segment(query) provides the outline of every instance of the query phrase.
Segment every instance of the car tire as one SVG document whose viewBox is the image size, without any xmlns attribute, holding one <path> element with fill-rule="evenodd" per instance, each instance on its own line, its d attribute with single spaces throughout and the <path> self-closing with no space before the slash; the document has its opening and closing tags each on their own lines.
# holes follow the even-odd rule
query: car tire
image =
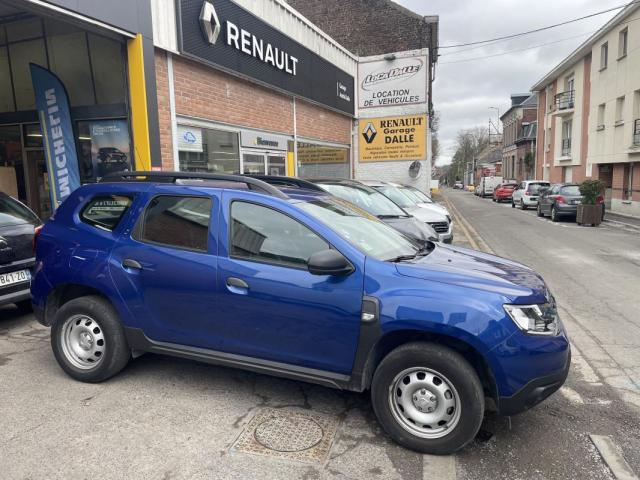
<svg viewBox="0 0 640 480">
<path fill-rule="evenodd" d="M 131 354 L 120 319 L 112 305 L 101 296 L 85 296 L 70 301 L 62 306 L 55 315 L 51 333 L 51 343 L 54 355 L 60 366 L 68 375 L 77 380 L 90 383 L 96 383 L 106 380 L 121 371 L 129 361 Z"/>
<path fill-rule="evenodd" d="M 542 210 L 541 206 L 538 202 L 537 211 L 537 216 L 540 217 L 544 217 L 544 214 Z"/>
<path fill-rule="evenodd" d="M 521 200 L 521 204 L 520 207 L 521 205 L 521 210 L 527 210 L 527 206 L 525 204 L 523 200 Z"/>
<path fill-rule="evenodd" d="M 551 218 L 552 222 L 557 222 L 559 221 L 559 217 L 556 210 L 555 206 L 552 206 L 551 213 Z"/>
<path fill-rule="evenodd" d="M 446 347 L 432 343 L 415 342 L 403 345 L 390 352 L 381 362 L 374 373 L 371 391 L 372 405 L 378 421 L 387 434 L 400 445 L 421 453 L 444 455 L 456 452 L 473 440 L 481 425 L 484 414 L 484 395 L 481 383 L 473 367 L 458 353 Z M 408 405 L 406 410 L 402 405 Z"/>
<path fill-rule="evenodd" d="M 516 207 L 515 203 L 512 199 L 511 203 L 511 207 L 514 208 Z"/>
</svg>

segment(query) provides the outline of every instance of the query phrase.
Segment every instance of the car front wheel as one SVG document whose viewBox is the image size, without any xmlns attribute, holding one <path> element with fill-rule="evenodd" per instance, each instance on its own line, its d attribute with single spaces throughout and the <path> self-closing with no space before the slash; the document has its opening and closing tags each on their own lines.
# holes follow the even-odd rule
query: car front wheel
<svg viewBox="0 0 640 480">
<path fill-rule="evenodd" d="M 71 377 L 80 381 L 92 383 L 100 382 L 109 378 L 123 369 L 129 361 L 131 354 L 123 329 L 116 312 L 109 302 L 98 296 L 86 296 L 69 301 L 59 309 L 55 317 L 51 333 L 51 342 L 54 355 L 61 368 Z"/>
<path fill-rule="evenodd" d="M 373 408 L 380 423 L 389 436 L 402 446 L 423 453 L 443 455 L 453 453 L 462 448 L 475 437 L 483 420 L 484 410 L 484 397 L 482 385 L 475 371 L 463 357 L 456 352 L 440 345 L 429 343 L 411 343 L 398 347 L 386 356 L 375 371 L 371 392 Z"/>
</svg>

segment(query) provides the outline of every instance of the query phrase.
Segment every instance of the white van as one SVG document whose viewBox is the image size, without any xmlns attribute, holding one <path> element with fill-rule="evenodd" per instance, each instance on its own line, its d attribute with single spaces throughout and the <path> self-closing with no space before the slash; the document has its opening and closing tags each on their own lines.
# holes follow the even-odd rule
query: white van
<svg viewBox="0 0 640 480">
<path fill-rule="evenodd" d="M 496 187 L 502 183 L 503 177 L 492 176 L 490 177 L 480 177 L 479 190 L 477 195 L 481 197 L 492 196 L 494 191 Z"/>
</svg>

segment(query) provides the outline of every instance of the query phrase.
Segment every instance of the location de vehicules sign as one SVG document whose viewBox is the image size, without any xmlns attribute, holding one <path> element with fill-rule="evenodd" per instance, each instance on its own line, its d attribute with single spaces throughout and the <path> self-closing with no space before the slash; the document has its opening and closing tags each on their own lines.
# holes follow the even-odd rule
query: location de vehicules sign
<svg viewBox="0 0 640 480">
<path fill-rule="evenodd" d="M 251 79 L 258 82 L 313 101 L 353 116 L 355 110 L 354 99 L 355 78 L 230 0 L 179 0 L 180 49 L 184 55 Z"/>
<path fill-rule="evenodd" d="M 359 98 L 359 105 L 360 109 L 422 104 L 427 102 L 427 74 L 428 64 L 426 55 L 419 56 L 403 57 L 388 60 L 384 59 L 361 62 L 358 66 Z"/>
<path fill-rule="evenodd" d="M 404 116 L 364 119 L 359 120 L 359 156 L 360 162 L 373 162 L 419 160 L 426 160 L 427 150 L 426 144 L 427 120 L 427 115 L 410 115 Z"/>
<path fill-rule="evenodd" d="M 81 186 L 77 155 L 70 112 L 68 95 L 64 86 L 57 76 L 47 69 L 35 64 L 31 63 L 30 68 L 35 98 L 36 107 L 42 129 L 45 152 L 50 195 L 53 209 L 57 208 L 73 191 Z"/>
</svg>

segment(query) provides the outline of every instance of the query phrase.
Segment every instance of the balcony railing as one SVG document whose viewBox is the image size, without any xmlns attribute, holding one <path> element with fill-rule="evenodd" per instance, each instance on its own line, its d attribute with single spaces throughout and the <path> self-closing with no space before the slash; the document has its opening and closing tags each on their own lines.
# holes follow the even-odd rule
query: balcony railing
<svg viewBox="0 0 640 480">
<path fill-rule="evenodd" d="M 640 119 L 636 119 L 634 122 L 634 129 L 633 144 L 636 145 L 640 145 Z"/>
<path fill-rule="evenodd" d="M 571 154 L 571 138 L 566 138 L 562 140 L 562 156 L 570 156 Z"/>
<path fill-rule="evenodd" d="M 575 90 L 568 91 L 556 94 L 554 98 L 554 110 L 559 111 L 573 109 L 575 102 Z"/>
</svg>

